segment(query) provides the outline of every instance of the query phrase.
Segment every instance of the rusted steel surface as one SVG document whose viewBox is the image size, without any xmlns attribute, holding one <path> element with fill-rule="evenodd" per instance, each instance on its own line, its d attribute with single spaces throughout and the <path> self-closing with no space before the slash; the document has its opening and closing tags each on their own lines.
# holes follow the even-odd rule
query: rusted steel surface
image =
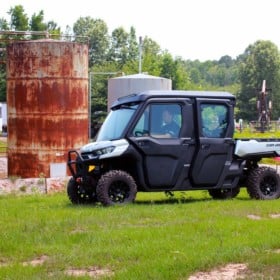
<svg viewBox="0 0 280 280">
<path fill-rule="evenodd" d="M 18 176 L 24 178 L 38 177 L 42 175 L 50 177 L 50 164 L 66 162 L 68 149 L 78 148 L 88 142 L 88 45 L 67 42 L 48 40 L 39 41 L 15 42 L 9 45 L 7 49 L 7 93 L 8 115 L 8 176 Z"/>
</svg>

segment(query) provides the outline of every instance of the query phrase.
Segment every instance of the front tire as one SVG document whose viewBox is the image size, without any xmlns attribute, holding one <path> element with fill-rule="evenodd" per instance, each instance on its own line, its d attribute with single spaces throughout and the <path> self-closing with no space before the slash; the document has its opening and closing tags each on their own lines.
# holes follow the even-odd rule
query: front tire
<svg viewBox="0 0 280 280">
<path fill-rule="evenodd" d="M 112 170 L 102 175 L 98 182 L 96 190 L 98 201 L 102 203 L 105 206 L 117 205 L 130 203 L 134 201 L 136 196 L 137 191 L 137 187 L 135 182 L 132 176 L 130 176 L 127 172 L 119 170 Z"/>
<path fill-rule="evenodd" d="M 253 198 L 263 200 L 267 200 L 276 199 L 280 197 L 280 177 L 278 173 L 277 173 L 275 169 L 268 167 L 260 167 L 253 169 L 248 176 L 247 183 L 247 191 L 251 198 Z"/>
<path fill-rule="evenodd" d="M 215 199 L 228 199 L 236 197 L 239 193 L 240 192 L 240 188 L 236 187 L 237 188 L 229 189 L 231 188 L 221 189 L 214 189 L 208 190 L 210 196 Z"/>
<path fill-rule="evenodd" d="M 70 200 L 73 204 L 86 204 L 96 202 L 96 197 L 93 191 L 86 190 L 83 186 L 75 181 L 73 177 L 69 180 L 67 187 L 67 193 Z"/>
</svg>

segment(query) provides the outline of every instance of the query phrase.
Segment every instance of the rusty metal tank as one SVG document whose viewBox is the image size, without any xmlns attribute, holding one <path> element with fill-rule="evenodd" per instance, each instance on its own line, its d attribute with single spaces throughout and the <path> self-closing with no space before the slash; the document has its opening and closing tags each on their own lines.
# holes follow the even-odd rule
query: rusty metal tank
<svg viewBox="0 0 280 280">
<path fill-rule="evenodd" d="M 63 41 L 45 39 L 36 41 L 19 41 L 10 43 L 7 48 L 7 95 L 8 117 L 8 176 L 16 176 L 24 178 L 51 177 L 51 167 L 61 165 L 66 167 L 61 169 L 66 171 L 67 150 L 74 148 L 78 148 L 88 142 L 88 45 Z"/>
</svg>

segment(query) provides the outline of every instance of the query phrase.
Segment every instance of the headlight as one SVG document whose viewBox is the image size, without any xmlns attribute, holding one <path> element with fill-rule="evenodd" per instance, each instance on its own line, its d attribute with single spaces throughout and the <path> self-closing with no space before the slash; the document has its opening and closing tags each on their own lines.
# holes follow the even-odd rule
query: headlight
<svg viewBox="0 0 280 280">
<path fill-rule="evenodd" d="M 92 152 L 85 152 L 81 154 L 83 159 L 93 159 L 98 157 L 102 155 L 108 154 L 114 151 L 115 147 L 114 146 L 111 146 L 107 147 L 91 151 Z"/>
<path fill-rule="evenodd" d="M 115 148 L 114 146 L 110 146 L 110 147 L 103 148 L 99 150 L 94 151 L 93 153 L 97 156 L 107 154 L 113 152 L 113 151 Z"/>
</svg>

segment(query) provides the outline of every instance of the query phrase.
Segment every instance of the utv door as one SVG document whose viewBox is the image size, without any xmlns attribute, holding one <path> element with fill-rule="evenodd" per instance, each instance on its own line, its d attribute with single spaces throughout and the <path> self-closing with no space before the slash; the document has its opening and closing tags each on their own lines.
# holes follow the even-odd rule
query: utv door
<svg viewBox="0 0 280 280">
<path fill-rule="evenodd" d="M 224 180 L 230 173 L 230 169 L 234 147 L 233 134 L 234 130 L 233 115 L 233 105 L 230 100 L 210 100 L 202 99 L 197 99 L 198 134 L 198 143 L 192 165 L 191 178 L 194 187 L 202 187 L 206 185 L 210 187 L 221 187 L 227 183 L 232 187 L 233 182 L 230 178 L 228 182 Z"/>
<path fill-rule="evenodd" d="M 186 123 L 186 120 L 192 118 L 193 111 L 192 104 L 184 99 L 175 103 L 165 102 L 166 101 L 151 102 L 146 106 L 138 120 L 132 132 L 130 139 L 141 155 L 140 169 L 142 174 L 142 180 L 145 186 L 150 190 L 164 190 L 173 189 L 186 183 L 188 176 L 190 163 L 194 152 L 194 140 L 190 135 L 193 130 L 193 122 Z M 166 110 L 170 111 L 172 116 L 173 125 L 169 124 L 170 129 L 165 129 L 168 124 L 163 121 Z M 173 132 L 173 127 L 178 126 L 178 131 Z"/>
</svg>

